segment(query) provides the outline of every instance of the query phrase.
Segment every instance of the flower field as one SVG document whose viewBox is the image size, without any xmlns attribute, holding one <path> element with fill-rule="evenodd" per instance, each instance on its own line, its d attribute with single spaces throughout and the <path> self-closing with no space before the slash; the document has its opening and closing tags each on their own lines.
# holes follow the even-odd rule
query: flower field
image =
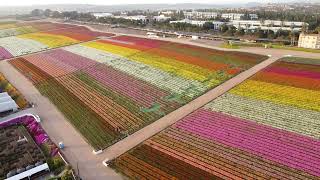
<svg viewBox="0 0 320 180">
<path fill-rule="evenodd" d="M 30 33 L 35 32 L 38 30 L 31 26 L 23 26 L 21 27 L 17 27 L 13 28 L 5 29 L 0 30 L 0 38 L 11 36 L 15 36 L 17 35 Z"/>
<path fill-rule="evenodd" d="M 186 117 L 167 129 L 144 142 L 111 162 L 111 166 L 133 179 L 215 179 L 219 178 L 226 179 L 320 179 L 320 111 L 319 106 L 320 98 L 320 59 L 284 58 L 273 64 L 218 98 Z"/>
<path fill-rule="evenodd" d="M 16 22 L 2 22 L 2 24 L 0 24 L 0 38 L 12 36 L 16 36 L 18 35 L 25 34 L 42 31 L 47 31 L 67 29 L 71 28 L 75 28 L 75 26 L 62 24 L 46 22 L 24 22 L 20 23 Z"/>
<path fill-rule="evenodd" d="M 30 23 L 15 23 L 13 28 L 0 29 L 0 60 L 28 54 L 46 50 L 63 46 L 66 46 L 86 41 L 90 41 L 95 39 L 100 36 L 108 37 L 113 35 L 112 34 L 106 33 L 94 32 L 84 27 L 79 27 L 74 25 L 70 25 L 41 22 L 35 23 L 36 22 Z"/>
<path fill-rule="evenodd" d="M 224 52 L 191 46 L 181 47 L 187 52 L 203 51 L 203 58 L 192 54 L 176 52 L 176 48 L 169 48 L 174 45 L 179 47 L 180 45 L 162 41 L 122 36 L 103 40 L 92 41 L 69 46 L 37 54 L 17 58 L 9 61 L 13 65 L 28 78 L 29 78 L 43 95 L 47 96 L 70 121 L 73 125 L 96 150 L 105 148 L 119 141 L 126 136 L 135 132 L 180 107 L 242 71 L 264 60 L 266 57 L 244 53 Z M 85 29 L 77 29 L 74 34 L 63 32 L 65 36 L 71 37 L 81 33 Z M 224 64 L 222 60 L 222 54 L 227 54 L 228 61 Z M 98 36 L 94 32 L 91 36 Z"/>
</svg>

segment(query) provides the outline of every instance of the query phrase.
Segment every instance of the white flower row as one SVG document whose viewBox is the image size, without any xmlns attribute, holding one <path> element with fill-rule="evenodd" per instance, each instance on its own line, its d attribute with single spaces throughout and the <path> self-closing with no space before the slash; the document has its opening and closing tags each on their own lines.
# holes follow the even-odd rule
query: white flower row
<svg viewBox="0 0 320 180">
<path fill-rule="evenodd" d="M 31 26 L 24 26 L 22 27 L 13 28 L 5 29 L 1 29 L 0 32 L 0 38 L 12 36 L 14 36 L 26 33 L 34 32 L 37 30 L 35 29 Z"/>
<path fill-rule="evenodd" d="M 36 52 L 43 50 L 49 49 L 49 47 L 41 43 L 34 40 L 21 38 L 13 36 L 11 37 L 0 38 L 0 46 L 5 48 L 7 50 L 14 56 L 19 56 L 31 53 Z"/>
<path fill-rule="evenodd" d="M 290 131 L 316 138 L 320 138 L 320 112 L 308 110 L 303 109 L 290 106 L 286 106 L 265 101 L 248 98 L 236 95 L 230 93 L 226 93 L 226 94 L 216 99 L 210 103 L 205 106 L 205 108 L 209 109 L 236 117 L 253 121 L 263 124 L 268 125 L 273 127 Z"/>
<path fill-rule="evenodd" d="M 18 35 L 21 33 L 15 28 L 12 28 L 8 29 L 4 29 L 0 30 L 0 38 L 5 37 Z"/>
<path fill-rule="evenodd" d="M 126 58 L 106 52 L 93 48 L 80 45 L 75 45 L 73 46 L 65 47 L 64 49 L 71 52 L 94 60 L 101 63 L 104 63 L 118 70 L 150 83 L 158 87 L 163 89 L 168 90 L 173 93 L 182 94 L 190 97 L 194 97 L 206 91 L 206 86 L 197 81 L 185 79 L 181 77 L 165 72 L 161 70 L 145 64 L 136 62 Z"/>
</svg>

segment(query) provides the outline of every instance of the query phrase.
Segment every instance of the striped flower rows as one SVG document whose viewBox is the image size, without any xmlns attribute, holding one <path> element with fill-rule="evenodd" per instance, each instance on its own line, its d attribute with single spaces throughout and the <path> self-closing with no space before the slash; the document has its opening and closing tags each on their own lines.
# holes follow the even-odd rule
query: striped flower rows
<svg viewBox="0 0 320 180">
<path fill-rule="evenodd" d="M 109 33 L 94 32 L 85 27 L 80 27 L 73 25 L 68 25 L 42 22 L 34 23 L 19 23 L 13 24 L 13 27 L 5 26 L 4 29 L 0 29 L 0 60 L 9 58 L 33 53 L 63 46 L 67 46 L 85 41 L 90 41 L 95 39 L 101 36 L 107 37 L 113 35 Z"/>
<path fill-rule="evenodd" d="M 37 30 L 31 26 L 27 26 L 23 27 L 20 27 L 5 29 L 0 30 L 0 38 L 11 36 L 15 36 L 17 35 L 29 33 L 36 32 Z"/>
<path fill-rule="evenodd" d="M 218 178 L 227 179 L 319 179 L 320 175 L 320 109 L 319 111 L 320 73 L 319 60 L 293 58 L 291 59 L 286 58 L 273 64 L 210 103 L 186 117 L 164 131 L 149 139 L 113 161 L 112 166 L 124 174 L 132 178 L 144 179 L 214 179 Z"/>
<path fill-rule="evenodd" d="M 12 60 L 10 62 L 36 85 L 41 93 L 49 98 L 81 133 L 95 149 L 103 149 L 146 126 L 185 104 L 240 72 L 245 67 L 219 63 L 203 58 L 197 59 L 191 55 L 180 55 L 173 49 L 166 51 L 164 47 L 170 45 L 168 42 L 123 36 L 122 37 L 94 41 L 65 47 Z M 59 30 L 46 33 L 28 34 L 22 36 L 40 39 L 49 46 L 43 39 L 49 35 L 56 36 Z M 77 35 L 87 29 L 73 29 L 73 33 L 61 32 L 62 34 L 75 39 L 82 40 L 87 37 Z M 251 60 L 259 64 L 265 57 L 255 56 Z M 103 36 L 99 33 L 93 33 L 89 36 Z M 248 63 L 247 68 L 255 64 Z M 205 67 L 206 62 L 211 68 Z M 240 71 L 232 71 L 237 68 Z M 211 55 L 214 56 L 214 50 Z"/>
<path fill-rule="evenodd" d="M 206 86 L 200 82 L 186 79 L 182 77 L 176 76 L 171 75 L 171 74 L 148 65 L 130 60 L 129 58 L 126 58 L 106 52 L 96 49 L 81 45 L 77 45 L 73 46 L 70 46 L 63 49 L 97 61 L 98 62 L 103 63 L 125 73 L 147 82 L 158 87 L 158 88 L 165 89 L 171 92 L 171 93 L 182 94 L 186 96 L 191 98 L 197 96 L 202 93 L 206 90 Z"/>
</svg>

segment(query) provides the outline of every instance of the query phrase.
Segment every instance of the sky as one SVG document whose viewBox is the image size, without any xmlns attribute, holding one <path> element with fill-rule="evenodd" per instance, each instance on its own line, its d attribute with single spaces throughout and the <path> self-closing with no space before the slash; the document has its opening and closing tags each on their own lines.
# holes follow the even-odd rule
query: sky
<svg viewBox="0 0 320 180">
<path fill-rule="evenodd" d="M 253 2 L 254 1 L 259 2 L 268 1 L 266 0 L 225 0 L 221 1 L 217 0 L 173 0 L 175 1 L 169 0 L 133 0 L 135 1 L 129 0 L 78 0 L 0 0 L 0 6 L 18 6 L 33 5 L 37 5 L 42 4 L 40 5 L 49 4 L 88 4 L 105 5 L 126 4 L 148 4 L 171 3 L 169 4 L 176 3 L 203 3 L 218 4 L 239 3 Z"/>
</svg>

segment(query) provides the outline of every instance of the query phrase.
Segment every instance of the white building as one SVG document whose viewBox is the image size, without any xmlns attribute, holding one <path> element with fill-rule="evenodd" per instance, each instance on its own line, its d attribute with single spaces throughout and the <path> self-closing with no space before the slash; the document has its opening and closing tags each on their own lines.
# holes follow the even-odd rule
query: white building
<svg viewBox="0 0 320 180">
<path fill-rule="evenodd" d="M 147 16 L 141 15 L 137 15 L 135 16 L 113 16 L 116 18 L 121 18 L 129 20 L 133 20 L 131 21 L 136 20 L 136 21 L 140 20 L 144 22 L 148 21 L 147 20 Z"/>
<path fill-rule="evenodd" d="M 179 23 L 185 23 L 199 26 L 203 26 L 207 21 L 202 21 L 194 20 L 186 19 L 182 19 L 184 20 L 176 21 L 170 21 L 170 24 Z"/>
<path fill-rule="evenodd" d="M 154 21 L 165 21 L 171 18 L 166 16 L 165 16 L 162 14 L 158 16 L 155 16 L 153 17 Z"/>
<path fill-rule="evenodd" d="M 97 18 L 104 17 L 111 17 L 114 15 L 110 13 L 93 13 L 91 14 Z"/>
<path fill-rule="evenodd" d="M 299 47 L 315 49 L 320 49 L 320 34 L 309 34 L 301 33 L 299 37 L 298 46 Z"/>
<path fill-rule="evenodd" d="M 157 14 L 162 15 L 170 16 L 175 13 L 172 11 L 162 11 Z"/>
<path fill-rule="evenodd" d="M 175 23 L 184 23 L 200 26 L 200 27 L 202 26 L 207 22 L 209 22 L 213 24 L 213 29 L 215 30 L 219 30 L 221 25 L 225 24 L 224 22 L 216 21 L 200 21 L 196 20 L 184 19 L 185 20 L 175 21 L 170 21 L 170 24 Z"/>
<path fill-rule="evenodd" d="M 190 11 L 183 11 L 185 18 L 190 19 L 210 19 L 215 18 L 219 15 L 218 14 L 217 12 L 206 12 Z"/>
<path fill-rule="evenodd" d="M 258 19 L 258 15 L 256 14 L 249 14 L 250 19 L 253 20 L 257 20 Z"/>
<path fill-rule="evenodd" d="M 224 13 L 220 16 L 224 19 L 235 20 L 241 20 L 241 17 L 245 16 L 243 15 L 245 14 L 233 13 Z"/>
<path fill-rule="evenodd" d="M 267 20 L 263 21 L 245 20 L 234 20 L 230 22 L 229 21 L 229 25 L 232 25 L 238 29 L 236 30 L 243 29 L 247 31 L 254 31 L 258 29 L 265 30 L 271 30 L 275 32 L 279 31 L 280 30 L 293 31 L 297 32 L 301 31 L 303 26 L 308 26 L 308 24 L 303 22 L 299 22 L 279 21 Z"/>
<path fill-rule="evenodd" d="M 220 30 L 220 26 L 224 24 L 225 24 L 225 22 L 215 21 L 210 22 L 213 24 L 213 29 L 216 30 Z"/>
</svg>

